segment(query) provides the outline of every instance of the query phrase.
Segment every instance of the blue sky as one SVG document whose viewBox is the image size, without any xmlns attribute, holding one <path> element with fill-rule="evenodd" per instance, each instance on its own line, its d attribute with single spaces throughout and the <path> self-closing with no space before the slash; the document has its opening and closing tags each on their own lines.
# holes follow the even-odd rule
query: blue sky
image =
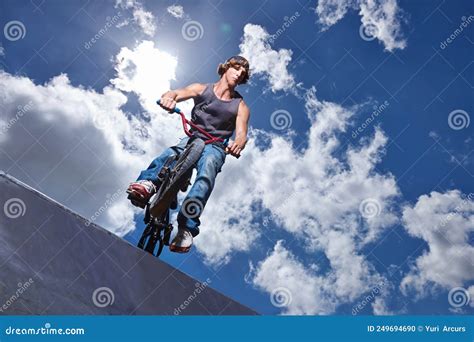
<svg viewBox="0 0 474 342">
<path fill-rule="evenodd" d="M 178 122 L 149 104 L 165 90 L 196 82 L 207 83 L 217 81 L 216 66 L 230 56 L 241 53 L 250 59 L 254 78 L 239 89 L 251 110 L 251 140 L 241 160 L 228 160 L 217 180 L 193 253 L 185 256 L 164 252 L 162 259 L 199 280 L 212 279 L 211 286 L 263 314 L 352 314 L 359 304 L 356 314 L 474 314 L 474 194 L 473 123 L 469 123 L 473 112 L 473 3 L 469 1 L 369 1 L 341 1 L 331 7 L 331 1 L 127 1 L 94 1 L 43 2 L 4 0 L 0 5 L 2 28 L 0 62 L 2 81 L 0 88 L 4 133 L 0 140 L 0 168 L 89 218 L 114 193 L 118 193 L 165 147 L 174 144 L 181 134 Z M 142 216 L 120 197 L 97 222 L 134 244 L 143 229 Z M 467 302 L 460 306 L 447 301 L 456 289 Z M 278 110 L 290 124 L 280 128 L 271 117 Z M 20 37 L 6 30 L 11 21 L 20 21 Z M 375 214 L 361 212 L 364 199 L 375 207 Z M 19 107 L 30 103 L 32 108 L 19 115 Z M 183 30 L 192 24 L 198 37 Z M 97 125 L 97 119 L 107 122 L 106 128 Z"/>
</svg>

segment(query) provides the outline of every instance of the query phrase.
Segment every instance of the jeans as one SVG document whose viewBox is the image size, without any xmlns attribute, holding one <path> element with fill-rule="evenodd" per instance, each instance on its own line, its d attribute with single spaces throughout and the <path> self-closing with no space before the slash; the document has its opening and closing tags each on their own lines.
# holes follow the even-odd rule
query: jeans
<svg viewBox="0 0 474 342">
<path fill-rule="evenodd" d="M 204 149 L 197 163 L 197 173 L 195 181 L 183 202 L 178 213 L 178 228 L 188 228 L 194 237 L 199 234 L 200 217 L 214 186 L 216 177 L 220 171 L 225 161 L 226 156 L 225 152 L 222 148 L 212 144 L 207 144 Z M 141 172 L 137 180 L 145 180 L 156 181 L 158 174 L 167 158 L 176 153 L 172 148 L 167 148 L 161 155 L 154 159 L 147 169 Z M 184 149 L 190 137 L 185 137 L 175 146 L 181 153 Z"/>
</svg>

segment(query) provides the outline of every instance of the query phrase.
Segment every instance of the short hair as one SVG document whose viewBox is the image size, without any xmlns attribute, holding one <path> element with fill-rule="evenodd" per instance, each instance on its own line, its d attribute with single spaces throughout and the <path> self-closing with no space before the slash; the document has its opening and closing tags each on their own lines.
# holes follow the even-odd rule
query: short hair
<svg viewBox="0 0 474 342">
<path fill-rule="evenodd" d="M 241 56 L 232 56 L 224 63 L 219 64 L 217 71 L 218 75 L 222 77 L 227 70 L 232 66 L 240 65 L 240 66 L 244 67 L 246 72 L 244 78 L 238 83 L 241 84 L 246 84 L 249 79 L 250 75 L 249 64 L 248 60 Z"/>
</svg>

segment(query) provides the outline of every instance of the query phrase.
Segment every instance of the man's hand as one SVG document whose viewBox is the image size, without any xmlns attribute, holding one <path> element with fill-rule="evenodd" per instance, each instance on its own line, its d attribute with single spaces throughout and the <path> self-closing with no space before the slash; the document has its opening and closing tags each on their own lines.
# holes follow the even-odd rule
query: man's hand
<svg viewBox="0 0 474 342">
<path fill-rule="evenodd" d="M 234 156 L 235 157 L 239 157 L 241 152 L 244 148 L 246 143 L 246 140 L 237 138 L 235 141 L 229 141 L 229 142 L 225 150 L 225 152 Z"/>
<path fill-rule="evenodd" d="M 174 91 L 170 91 L 168 92 L 163 94 L 160 100 L 160 107 L 161 107 L 171 113 L 173 113 L 174 110 L 176 106 L 176 93 L 172 92 Z"/>
</svg>

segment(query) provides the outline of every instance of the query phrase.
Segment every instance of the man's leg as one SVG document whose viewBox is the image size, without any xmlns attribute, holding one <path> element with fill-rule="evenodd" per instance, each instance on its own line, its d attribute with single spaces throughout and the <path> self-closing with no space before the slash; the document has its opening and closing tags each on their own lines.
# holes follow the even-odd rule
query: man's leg
<svg viewBox="0 0 474 342">
<path fill-rule="evenodd" d="M 211 144 L 206 145 L 202 154 L 197 164 L 197 174 L 193 185 L 182 204 L 178 216 L 178 228 L 187 228 L 191 233 L 194 236 L 198 235 L 200 222 L 199 218 L 213 189 L 215 182 L 215 178 L 220 171 L 225 161 L 225 152 L 220 148 Z"/>
</svg>

